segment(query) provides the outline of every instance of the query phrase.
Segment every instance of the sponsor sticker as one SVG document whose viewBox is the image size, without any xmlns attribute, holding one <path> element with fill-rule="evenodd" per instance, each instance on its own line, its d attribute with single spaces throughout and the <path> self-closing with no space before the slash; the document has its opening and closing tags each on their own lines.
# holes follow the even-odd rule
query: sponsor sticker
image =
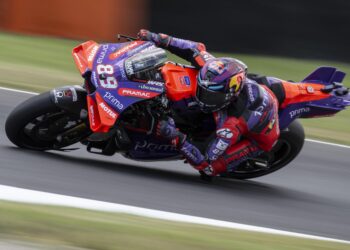
<svg viewBox="0 0 350 250">
<path fill-rule="evenodd" d="M 98 105 L 111 117 L 111 118 L 116 119 L 117 117 L 116 113 L 114 112 L 102 102 Z"/>
<path fill-rule="evenodd" d="M 99 64 L 103 63 L 103 61 L 107 53 L 109 46 L 108 44 L 104 44 L 103 46 L 102 44 L 101 52 L 100 52 L 96 61 Z"/>
<path fill-rule="evenodd" d="M 158 95 L 159 93 L 152 92 L 141 90 L 132 89 L 126 88 L 122 88 L 118 89 L 118 94 L 123 96 L 127 96 L 141 98 L 145 99 L 154 97 Z"/>
<path fill-rule="evenodd" d="M 268 130 L 269 128 L 271 130 L 273 127 L 276 121 L 275 119 L 272 119 L 268 126 Z"/>
<path fill-rule="evenodd" d="M 190 86 L 191 85 L 190 78 L 187 76 L 185 76 L 180 79 L 180 80 L 183 85 Z"/>
<path fill-rule="evenodd" d="M 123 110 L 124 106 L 114 95 L 111 94 L 113 93 L 107 92 L 103 96 L 105 100 L 109 100 L 107 101 L 119 110 Z"/>
<path fill-rule="evenodd" d="M 147 46 L 144 50 L 142 45 L 141 47 L 140 45 L 141 49 L 140 53 L 147 52 L 148 51 L 156 48 L 156 46 L 154 45 L 148 46 L 150 45 L 146 44 L 148 47 Z"/>
<path fill-rule="evenodd" d="M 289 114 L 291 119 L 298 115 L 301 115 L 302 113 L 306 113 L 310 111 L 310 108 L 309 107 L 306 107 L 302 108 L 290 111 Z"/>
<path fill-rule="evenodd" d="M 217 60 L 210 62 L 208 66 L 208 69 L 214 72 L 218 75 L 222 74 L 223 73 L 225 69 L 225 65 L 222 61 L 218 60 Z"/>
<path fill-rule="evenodd" d="M 97 77 L 97 75 L 95 71 L 93 71 L 91 77 L 91 79 L 92 83 L 96 86 L 98 82 Z"/>
<path fill-rule="evenodd" d="M 110 55 L 109 57 L 112 61 L 113 60 L 126 53 L 130 50 L 135 47 L 140 43 L 136 41 L 133 42 L 123 47 L 115 52 L 111 54 Z"/>
<path fill-rule="evenodd" d="M 55 88 L 53 91 L 54 95 L 55 103 L 58 103 L 58 99 L 61 98 L 68 97 L 72 98 L 72 101 L 75 102 L 77 101 L 77 95 L 76 90 L 72 87 L 71 87 L 68 89 L 56 90 Z"/>
<path fill-rule="evenodd" d="M 248 95 L 250 102 L 254 102 L 255 100 L 252 87 L 249 83 L 249 85 L 247 85 L 248 93 Z"/>
<path fill-rule="evenodd" d="M 223 151 L 226 150 L 229 145 L 228 143 L 220 139 L 217 144 L 216 146 L 219 150 Z"/>
<path fill-rule="evenodd" d="M 96 126 L 95 117 L 94 106 L 92 105 L 90 105 L 89 108 L 89 114 L 90 122 L 93 128 L 94 127 Z"/>
<path fill-rule="evenodd" d="M 95 45 L 92 49 L 88 57 L 88 61 L 91 62 L 93 59 L 99 47 L 98 45 Z"/>
<path fill-rule="evenodd" d="M 133 66 L 131 61 L 126 61 L 125 64 L 125 70 L 127 75 L 130 76 L 134 74 L 134 71 Z"/>
<path fill-rule="evenodd" d="M 255 111 L 255 112 L 259 112 L 262 113 L 266 108 L 269 101 L 269 96 L 267 91 L 263 90 L 263 100 L 261 104 Z"/>
<path fill-rule="evenodd" d="M 148 81 L 147 84 L 150 85 L 161 87 L 165 86 L 164 85 L 164 83 L 163 82 L 155 81 Z"/>
<path fill-rule="evenodd" d="M 185 84 L 188 86 L 192 85 L 191 84 L 190 78 L 187 76 L 184 77 L 185 81 Z"/>
<path fill-rule="evenodd" d="M 217 136 L 222 138 L 231 139 L 233 136 L 233 134 L 231 130 L 227 128 L 223 128 L 218 130 L 217 129 L 216 135 L 217 133 Z"/>
<path fill-rule="evenodd" d="M 144 141 L 137 141 L 135 145 L 134 150 L 139 151 L 137 150 L 145 151 L 143 150 L 152 151 L 176 151 L 176 147 L 174 145 L 168 144 L 159 144 L 148 142 L 146 140 Z"/>
<path fill-rule="evenodd" d="M 124 60 L 120 61 L 116 64 L 114 65 L 116 65 L 118 69 L 117 72 L 119 72 L 120 76 L 124 79 L 127 79 L 126 73 L 124 67 L 124 61 L 122 61 Z"/>
<path fill-rule="evenodd" d="M 163 92 L 163 88 L 159 88 L 147 85 L 148 84 L 141 84 L 137 86 L 140 87 L 138 88 L 145 90 L 155 91 L 161 93 Z"/>
<path fill-rule="evenodd" d="M 307 92 L 311 94 L 314 93 L 314 88 L 311 86 L 307 86 Z"/>
<path fill-rule="evenodd" d="M 214 171 L 213 170 L 212 166 L 210 165 L 202 170 L 204 171 L 203 172 L 207 175 L 212 175 Z"/>
</svg>

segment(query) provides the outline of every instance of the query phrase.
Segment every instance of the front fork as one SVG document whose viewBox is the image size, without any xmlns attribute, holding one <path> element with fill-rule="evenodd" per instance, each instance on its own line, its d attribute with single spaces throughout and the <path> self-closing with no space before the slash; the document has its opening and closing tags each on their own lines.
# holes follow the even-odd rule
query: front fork
<svg viewBox="0 0 350 250">
<path fill-rule="evenodd" d="M 82 121 L 78 125 L 71 128 L 58 135 L 56 139 L 59 144 L 68 144 L 72 140 L 76 142 L 77 138 L 85 138 L 91 134 L 92 132 L 89 125 L 87 107 L 87 103 L 86 99 L 87 93 L 85 89 L 77 85 L 72 86 L 65 86 L 54 89 L 50 91 L 50 96 L 51 100 L 57 107 L 66 112 L 72 117 L 76 120 Z"/>
<path fill-rule="evenodd" d="M 76 85 L 72 86 L 65 86 L 54 89 L 50 91 L 50 96 L 51 100 L 55 105 L 61 109 L 70 113 L 79 116 L 83 120 L 87 120 L 87 103 L 86 99 L 87 93 L 83 87 Z"/>
</svg>

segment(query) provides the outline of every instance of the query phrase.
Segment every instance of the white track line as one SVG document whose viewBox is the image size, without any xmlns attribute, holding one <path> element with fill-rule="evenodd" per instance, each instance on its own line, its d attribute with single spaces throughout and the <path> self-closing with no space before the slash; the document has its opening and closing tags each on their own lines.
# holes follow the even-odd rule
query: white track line
<svg viewBox="0 0 350 250">
<path fill-rule="evenodd" d="M 15 89 L 3 87 L 0 87 L 1 90 L 4 90 L 14 92 L 23 93 L 33 95 L 38 95 L 39 93 L 34 92 L 26 91 Z"/>
<path fill-rule="evenodd" d="M 339 147 L 346 148 L 350 149 L 350 146 L 341 144 L 327 142 L 311 139 L 305 139 L 306 141 L 311 142 L 318 143 L 331 146 L 335 146 Z M 0 90 L 4 90 L 14 92 L 29 94 L 34 95 L 40 94 L 35 92 L 26 91 L 15 89 L 10 88 L 0 87 Z"/>
<path fill-rule="evenodd" d="M 340 147 L 350 149 L 350 146 L 341 144 L 327 142 L 311 139 L 307 139 L 309 138 L 305 139 L 305 141 L 317 143 L 326 145 Z"/>
<path fill-rule="evenodd" d="M 332 238 L 317 236 L 286 231 L 274 229 L 243 224 L 200 217 L 186 215 L 175 213 L 138 207 L 106 202 L 75 197 L 25 189 L 2 185 L 0 185 L 0 200 L 4 200 L 16 202 L 61 206 L 85 209 L 108 212 L 112 212 L 125 213 L 140 216 L 172 221 L 198 224 L 242 230 L 279 235 L 295 237 L 318 240 L 350 244 L 350 241 L 341 240 Z"/>
</svg>

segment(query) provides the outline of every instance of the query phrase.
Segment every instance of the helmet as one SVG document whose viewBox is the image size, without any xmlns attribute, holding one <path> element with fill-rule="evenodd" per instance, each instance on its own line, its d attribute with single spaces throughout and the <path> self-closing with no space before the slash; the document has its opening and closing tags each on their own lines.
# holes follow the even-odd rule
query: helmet
<svg viewBox="0 0 350 250">
<path fill-rule="evenodd" d="M 241 90 L 246 79 L 247 66 L 240 61 L 232 58 L 217 58 L 208 60 L 198 73 L 197 80 L 196 99 L 202 111 L 207 113 L 217 111 L 229 105 L 230 102 L 237 98 Z"/>
</svg>

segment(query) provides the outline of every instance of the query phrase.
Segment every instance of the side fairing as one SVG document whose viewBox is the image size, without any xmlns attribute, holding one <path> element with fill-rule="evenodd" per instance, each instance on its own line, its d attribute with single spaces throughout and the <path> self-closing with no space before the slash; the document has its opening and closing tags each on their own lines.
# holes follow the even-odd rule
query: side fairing
<svg viewBox="0 0 350 250">
<path fill-rule="evenodd" d="M 90 83 L 94 86 L 96 90 L 88 95 L 88 102 L 90 106 L 94 105 L 98 108 L 89 108 L 89 114 L 90 116 L 94 115 L 94 121 L 95 126 L 90 127 L 95 132 L 106 132 L 115 122 L 121 113 L 131 105 L 137 102 L 156 97 L 164 92 L 164 84 L 161 82 L 150 81 L 146 82 L 135 82 L 128 79 L 124 62 L 128 58 L 138 53 L 156 48 L 152 42 L 137 41 L 123 43 L 118 43 L 100 44 L 96 50 L 92 43 L 78 46 L 76 50 L 81 52 L 75 55 L 75 59 L 80 58 L 76 62 L 80 71 L 83 76 L 90 70 Z M 89 48 L 89 51 L 84 51 L 84 48 Z M 94 114 L 90 113 L 94 109 Z M 81 63 L 82 67 L 79 66 Z"/>
</svg>

